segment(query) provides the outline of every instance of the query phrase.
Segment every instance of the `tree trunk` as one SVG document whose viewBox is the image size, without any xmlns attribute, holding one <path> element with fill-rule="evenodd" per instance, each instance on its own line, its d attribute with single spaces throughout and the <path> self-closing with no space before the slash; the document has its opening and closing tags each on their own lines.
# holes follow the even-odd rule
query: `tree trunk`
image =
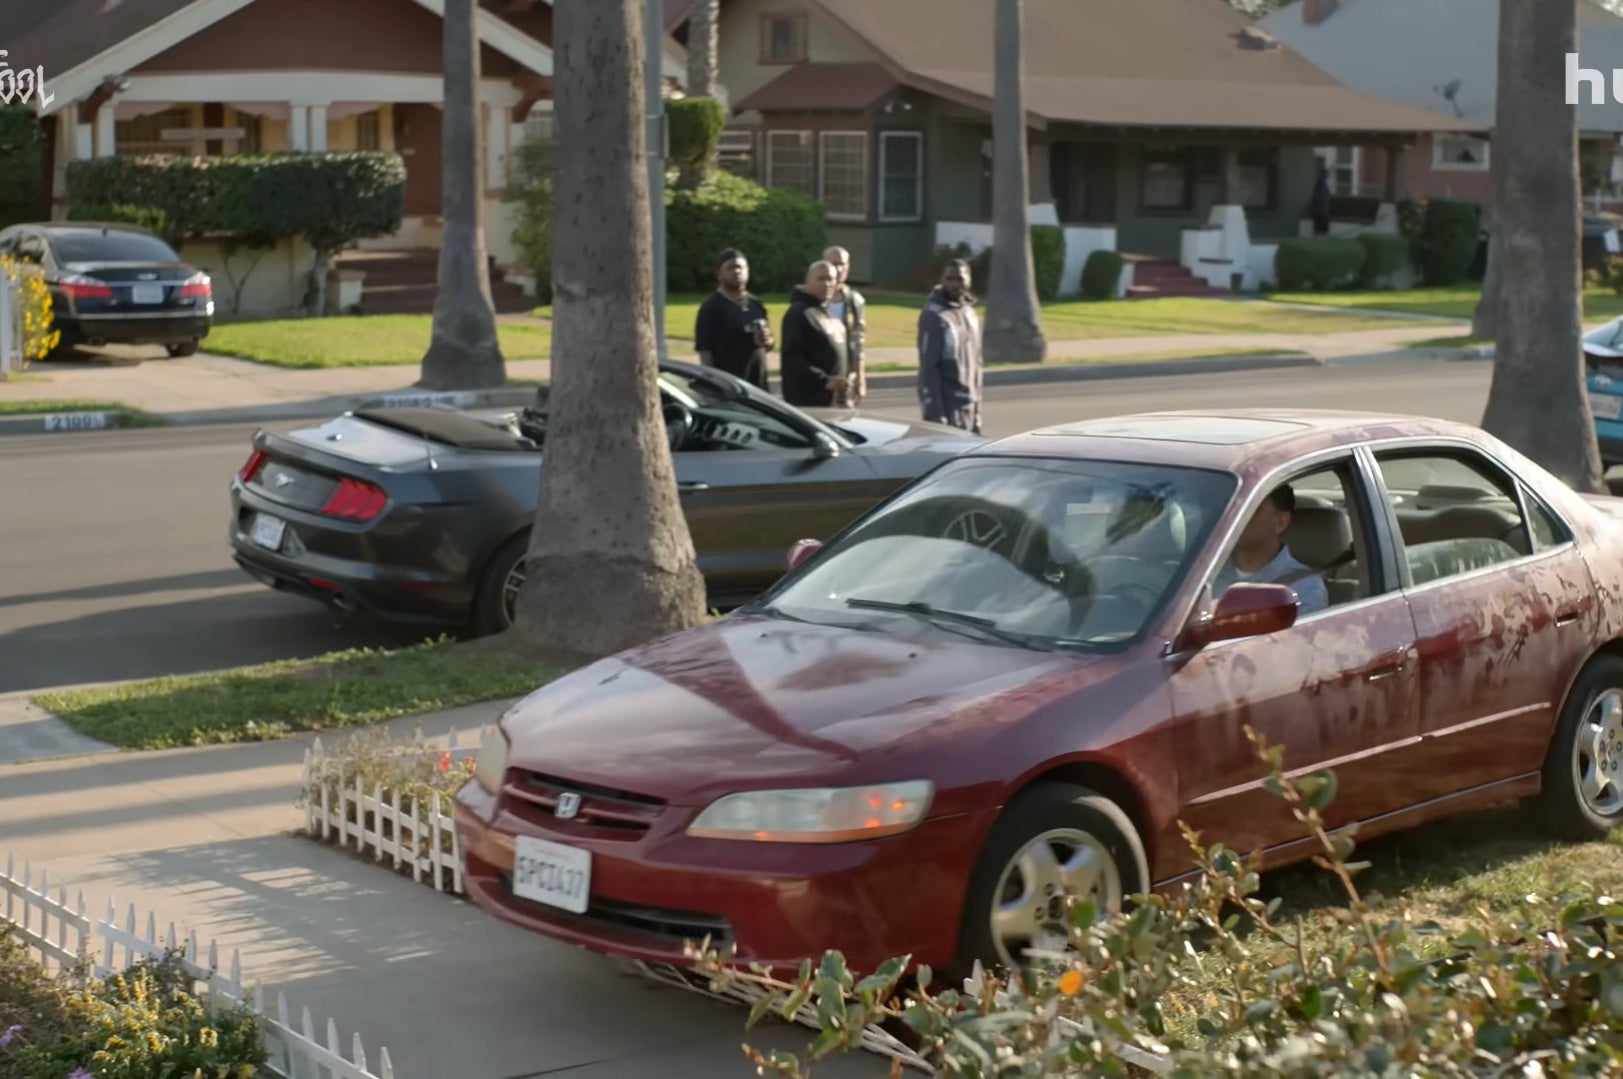
<svg viewBox="0 0 1623 1079">
<path fill-rule="evenodd" d="M 601 657 L 703 621 L 706 615 L 705 588 L 677 489 L 661 408 L 654 326 L 649 185 L 645 164 L 644 49 L 639 0 L 556 0 L 553 14 L 556 152 L 553 231 L 553 369 L 539 503 L 513 632 L 525 648 L 538 654 L 585 658 Z"/>
<path fill-rule="evenodd" d="M 1500 290 L 1500 237 L 1501 229 L 1496 210 L 1495 219 L 1490 228 L 1486 268 L 1479 301 L 1473 313 L 1470 337 L 1481 340 L 1496 340 L 1498 319 L 1497 319 Z M 1498 176 L 1503 170 L 1495 168 L 1494 187 L 1498 188 Z M 1496 196 L 1495 207 L 1502 205 Z"/>
<path fill-rule="evenodd" d="M 480 113 L 477 92 L 480 74 L 479 47 L 475 24 L 476 0 L 445 0 L 443 24 L 443 98 L 442 233 L 431 341 L 421 365 L 420 387 L 441 390 L 488 388 L 506 383 L 505 363 L 499 346 L 482 219 L 484 176 L 480 151 Z"/>
<path fill-rule="evenodd" d="M 1498 95 L 1500 106 L 1494 165 L 1502 186 L 1494 217 L 1501 242 L 1496 349 L 1492 381 L 1482 426 L 1579 491 L 1605 492 L 1595 432 L 1587 407 L 1582 347 L 1581 276 L 1581 201 L 1578 172 L 1576 111 L 1550 88 L 1550 58 L 1576 51 L 1576 0 L 1501 0 Z"/>
<path fill-rule="evenodd" d="M 993 114 L 994 156 L 993 193 L 994 212 L 993 255 L 987 294 L 983 351 L 987 363 L 1026 363 L 1043 361 L 1047 345 L 1040 325 L 1029 226 L 1029 166 L 1022 78 L 1022 0 L 997 0 L 995 43 L 995 97 Z"/>
<path fill-rule="evenodd" d="M 719 81 L 718 35 L 720 0 L 696 0 L 689 15 L 687 44 L 688 60 L 686 93 L 690 96 L 713 98 L 721 104 L 725 115 L 728 107 L 725 91 Z M 684 165 L 679 173 L 678 186 L 690 190 L 699 187 L 716 169 L 720 152 L 713 150 L 704 160 Z"/>
</svg>

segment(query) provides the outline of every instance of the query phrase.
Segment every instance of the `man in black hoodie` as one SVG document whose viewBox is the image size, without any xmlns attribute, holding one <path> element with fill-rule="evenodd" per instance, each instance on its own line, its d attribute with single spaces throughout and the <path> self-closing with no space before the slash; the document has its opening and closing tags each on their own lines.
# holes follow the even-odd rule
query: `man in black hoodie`
<svg viewBox="0 0 1623 1079">
<path fill-rule="evenodd" d="M 827 305 L 837 279 L 835 268 L 827 260 L 811 263 L 803 284 L 794 288 L 782 325 L 780 351 L 783 400 L 799 407 L 830 408 L 845 394 L 849 384 L 849 351 L 845 323 L 828 311 Z"/>
<path fill-rule="evenodd" d="M 917 324 L 919 361 L 918 390 L 924 421 L 949 425 L 980 434 L 983 365 L 981 327 L 974 308 L 974 299 L 969 290 L 972 275 L 967 261 L 955 259 L 946 264 L 940 284 L 933 290 Z"/>
</svg>

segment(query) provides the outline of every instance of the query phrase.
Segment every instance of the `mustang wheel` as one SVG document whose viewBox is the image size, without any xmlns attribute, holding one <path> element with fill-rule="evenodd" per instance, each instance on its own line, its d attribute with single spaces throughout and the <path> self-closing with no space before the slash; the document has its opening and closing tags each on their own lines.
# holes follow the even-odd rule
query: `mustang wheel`
<svg viewBox="0 0 1623 1079">
<path fill-rule="evenodd" d="M 490 636 L 508 629 L 513 623 L 519 591 L 525 580 L 524 567 L 530 539 L 529 532 L 525 532 L 505 543 L 491 559 L 475 600 L 472 622 L 474 632 L 479 636 Z"/>
<path fill-rule="evenodd" d="M 1102 913 L 1119 911 L 1125 899 L 1146 889 L 1149 876 L 1146 854 L 1131 820 L 1117 805 L 1085 787 L 1057 783 L 1038 786 L 1019 795 L 1004 810 L 992 828 L 969 882 L 955 975 L 967 975 L 974 961 L 1005 971 L 1027 969 L 1032 963 L 1026 951 L 1064 951 L 1070 929 L 1066 897 L 1091 900 Z"/>
<path fill-rule="evenodd" d="M 1543 767 L 1542 787 L 1538 800 L 1545 823 L 1557 833 L 1575 839 L 1598 839 L 1623 822 L 1623 660 L 1609 655 L 1594 658 L 1578 676 L 1565 703 Z"/>
</svg>

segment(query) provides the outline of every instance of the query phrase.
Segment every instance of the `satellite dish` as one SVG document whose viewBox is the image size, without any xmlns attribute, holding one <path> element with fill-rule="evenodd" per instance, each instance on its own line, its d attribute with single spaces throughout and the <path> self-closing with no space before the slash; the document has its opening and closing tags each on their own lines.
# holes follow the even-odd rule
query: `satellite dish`
<svg viewBox="0 0 1623 1079">
<path fill-rule="evenodd" d="M 1432 88 L 1450 103 L 1456 116 L 1463 118 L 1463 113 L 1458 104 L 1456 98 L 1462 83 L 1461 78 L 1455 78 L 1442 86 L 1436 86 Z"/>
</svg>

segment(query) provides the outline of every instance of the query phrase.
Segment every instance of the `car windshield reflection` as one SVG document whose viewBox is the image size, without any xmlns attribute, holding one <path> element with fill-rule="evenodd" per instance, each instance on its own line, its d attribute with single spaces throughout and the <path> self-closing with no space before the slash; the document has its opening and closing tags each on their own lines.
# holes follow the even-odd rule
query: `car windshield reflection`
<svg viewBox="0 0 1623 1079">
<path fill-rule="evenodd" d="M 1108 461 L 964 458 L 946 465 L 857 524 L 761 599 L 764 610 L 800 620 L 846 624 L 858 617 L 908 623 L 912 629 L 1043 649 L 1105 648 L 1137 641 L 1174 591 L 1232 496 L 1236 480 L 1229 473 Z"/>
</svg>

